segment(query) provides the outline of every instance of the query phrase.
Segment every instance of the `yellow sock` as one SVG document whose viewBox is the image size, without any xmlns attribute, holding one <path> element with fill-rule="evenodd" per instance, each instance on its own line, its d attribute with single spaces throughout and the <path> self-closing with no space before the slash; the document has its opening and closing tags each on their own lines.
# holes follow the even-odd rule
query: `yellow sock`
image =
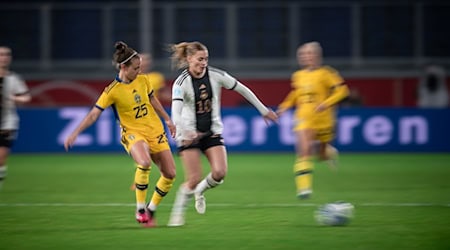
<svg viewBox="0 0 450 250">
<path fill-rule="evenodd" d="M 135 191 L 136 197 L 136 201 L 138 205 L 138 207 L 145 207 L 145 202 L 147 194 L 150 172 L 150 168 L 146 169 L 141 166 L 138 165 L 135 172 L 135 183 L 136 187 Z"/>
<path fill-rule="evenodd" d="M 299 193 L 306 190 L 312 190 L 312 180 L 313 164 L 311 160 L 309 159 L 297 159 L 297 160 L 294 166 L 295 181 L 297 190 L 298 194 Z"/>
<path fill-rule="evenodd" d="M 155 190 L 152 196 L 150 205 L 155 207 L 159 205 L 161 201 L 166 195 L 170 190 L 173 185 L 173 183 L 175 179 L 170 179 L 166 178 L 163 176 L 161 176 L 158 181 L 155 187 Z"/>
</svg>

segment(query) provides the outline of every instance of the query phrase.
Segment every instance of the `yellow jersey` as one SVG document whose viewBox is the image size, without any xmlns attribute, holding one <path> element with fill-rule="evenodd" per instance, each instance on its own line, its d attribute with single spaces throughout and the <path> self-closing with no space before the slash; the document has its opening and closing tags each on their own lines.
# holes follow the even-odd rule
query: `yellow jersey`
<svg viewBox="0 0 450 250">
<path fill-rule="evenodd" d="M 154 91 L 152 86 L 146 75 L 138 75 L 136 79 L 129 83 L 124 83 L 118 78 L 117 78 L 105 88 L 103 92 L 97 101 L 96 106 L 102 110 L 106 109 L 107 107 L 111 106 L 114 112 L 116 119 L 120 124 L 123 133 L 127 131 L 127 130 L 136 131 L 144 135 L 154 136 L 164 133 L 164 127 L 159 117 L 150 102 L 150 96 L 154 94 Z"/>
<path fill-rule="evenodd" d="M 335 121 L 334 106 L 337 102 L 344 98 L 348 95 L 348 89 L 339 73 L 334 69 L 328 66 L 323 66 L 314 70 L 308 70 L 304 69 L 296 71 L 292 76 L 292 90 L 285 99 L 279 106 L 282 110 L 296 106 L 295 116 L 297 120 L 297 124 L 296 129 L 307 128 L 321 128 L 334 126 Z M 320 112 L 314 111 L 320 103 L 325 104 L 328 108 Z"/>
</svg>

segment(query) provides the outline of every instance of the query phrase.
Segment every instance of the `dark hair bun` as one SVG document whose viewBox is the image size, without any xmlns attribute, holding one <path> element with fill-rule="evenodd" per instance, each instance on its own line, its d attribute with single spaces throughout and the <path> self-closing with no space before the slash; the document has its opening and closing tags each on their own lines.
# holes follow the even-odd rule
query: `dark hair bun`
<svg viewBox="0 0 450 250">
<path fill-rule="evenodd" d="M 121 41 L 119 41 L 115 43 L 115 49 L 118 51 L 124 51 L 128 46 L 127 44 Z"/>
</svg>

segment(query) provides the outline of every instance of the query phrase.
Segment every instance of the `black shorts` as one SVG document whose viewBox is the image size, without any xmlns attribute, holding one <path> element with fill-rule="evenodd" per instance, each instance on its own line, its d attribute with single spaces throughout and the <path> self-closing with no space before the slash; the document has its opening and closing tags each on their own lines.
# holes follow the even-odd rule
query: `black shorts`
<svg viewBox="0 0 450 250">
<path fill-rule="evenodd" d="M 15 130 L 0 130 L 0 147 L 5 147 L 10 148 L 12 147 L 15 140 L 17 131 Z"/>
<path fill-rule="evenodd" d="M 213 134 L 215 135 L 208 136 L 201 139 L 199 141 L 188 146 L 184 146 L 178 147 L 178 151 L 180 152 L 187 149 L 191 149 L 194 148 L 199 149 L 203 152 L 212 147 L 217 146 L 224 145 L 224 141 L 222 136 L 219 134 Z"/>
</svg>

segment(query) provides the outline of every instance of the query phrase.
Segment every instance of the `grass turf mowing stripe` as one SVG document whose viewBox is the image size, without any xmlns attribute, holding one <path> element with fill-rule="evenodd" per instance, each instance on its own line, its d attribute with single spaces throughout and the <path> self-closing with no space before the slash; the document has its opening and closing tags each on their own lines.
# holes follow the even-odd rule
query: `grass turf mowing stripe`
<svg viewBox="0 0 450 250">
<path fill-rule="evenodd" d="M 0 203 L 0 207 L 131 207 L 135 206 L 135 203 Z M 267 208 L 274 207 L 312 207 L 322 205 L 315 203 L 300 203 L 296 204 L 292 203 L 283 203 L 279 204 L 275 203 L 255 203 L 251 204 L 223 203 L 210 203 L 206 206 L 213 207 L 263 207 Z M 369 207 L 450 207 L 450 203 L 446 204 L 428 203 L 381 203 L 359 203 L 352 204 L 356 206 Z M 172 206 L 169 204 L 162 204 L 159 206 Z"/>
</svg>

